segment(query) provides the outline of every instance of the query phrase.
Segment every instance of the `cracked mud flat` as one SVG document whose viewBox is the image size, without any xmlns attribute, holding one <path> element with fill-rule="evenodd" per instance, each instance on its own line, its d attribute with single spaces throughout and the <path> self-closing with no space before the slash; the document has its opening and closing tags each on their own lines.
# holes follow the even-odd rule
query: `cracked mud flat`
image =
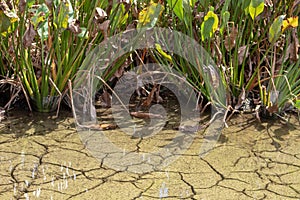
<svg viewBox="0 0 300 200">
<path fill-rule="evenodd" d="M 299 122 L 292 116 L 289 124 L 283 125 L 275 120 L 259 124 L 252 116 L 238 115 L 229 124 L 229 128 L 224 129 L 219 141 L 212 151 L 203 158 L 199 158 L 199 151 L 204 138 L 201 131 L 197 134 L 190 148 L 185 152 L 174 162 L 163 170 L 142 174 L 138 174 L 110 169 L 92 156 L 82 143 L 78 134 L 75 129 L 71 114 L 63 111 L 58 119 L 53 119 L 44 114 L 34 113 L 33 117 L 24 116 L 24 113 L 16 113 L 7 120 L 0 122 L 0 199 L 6 200 L 15 199 L 51 199 L 55 200 L 68 199 L 88 200 L 97 199 L 198 199 L 212 200 L 235 199 L 300 199 L 300 131 Z M 163 132 L 145 140 L 126 139 L 131 142 L 125 147 L 131 150 L 146 150 L 166 144 L 171 134 Z M 115 141 L 124 142 L 124 137 L 113 137 L 118 135 L 117 130 L 113 130 L 110 135 Z"/>
</svg>

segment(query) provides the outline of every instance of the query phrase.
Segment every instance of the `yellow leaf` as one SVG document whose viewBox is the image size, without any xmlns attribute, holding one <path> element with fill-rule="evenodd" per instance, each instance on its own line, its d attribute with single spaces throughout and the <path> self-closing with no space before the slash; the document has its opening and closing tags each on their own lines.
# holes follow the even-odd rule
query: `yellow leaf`
<svg viewBox="0 0 300 200">
<path fill-rule="evenodd" d="M 206 21 L 210 18 L 212 17 L 214 20 L 214 21 L 212 29 L 212 33 L 213 33 L 217 30 L 219 21 L 218 17 L 213 11 L 209 11 L 205 17 L 204 16 L 204 21 Z"/>
<path fill-rule="evenodd" d="M 164 6 L 159 3 L 155 3 L 151 1 L 149 6 L 145 8 L 139 13 L 138 22 L 138 28 L 145 27 L 145 26 L 150 27 L 154 27 L 158 19 L 161 15 L 164 9 Z"/>
<path fill-rule="evenodd" d="M 251 0 L 248 10 L 253 20 L 260 14 L 263 12 L 264 8 L 264 0 Z"/>
<path fill-rule="evenodd" d="M 282 32 L 286 31 L 284 30 L 290 27 L 294 27 L 292 28 L 298 27 L 298 16 L 294 17 L 291 17 L 286 20 L 283 21 L 282 30 Z"/>
<path fill-rule="evenodd" d="M 164 51 L 160 45 L 156 43 L 155 46 L 156 50 L 165 58 L 169 61 L 172 62 L 172 57 Z"/>
</svg>

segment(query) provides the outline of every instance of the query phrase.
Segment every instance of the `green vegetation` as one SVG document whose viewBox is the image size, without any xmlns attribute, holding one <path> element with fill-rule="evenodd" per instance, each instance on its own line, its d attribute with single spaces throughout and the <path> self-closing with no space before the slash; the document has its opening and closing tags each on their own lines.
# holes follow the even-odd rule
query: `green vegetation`
<svg viewBox="0 0 300 200">
<path fill-rule="evenodd" d="M 225 86 L 228 93 L 227 97 L 228 111 L 236 111 L 241 108 L 248 98 L 252 101 L 257 112 L 272 114 L 280 114 L 293 107 L 299 108 L 300 81 L 299 38 L 300 34 L 298 25 L 300 9 L 299 1 L 242 0 L 226 0 L 222 1 L 204 0 L 197 1 L 193 0 L 137 1 L 95 0 L 59 0 L 49 1 L 19 0 L 9 1 L 1 0 L 0 7 L 0 27 L 1 37 L 0 64 L 0 74 L 3 79 L 9 77 L 20 82 L 33 105 L 40 111 L 49 111 L 57 108 L 57 104 L 67 93 L 68 80 L 73 80 L 87 53 L 104 40 L 109 37 L 130 28 L 159 27 L 169 28 L 183 33 L 193 38 L 211 55 L 218 67 L 222 76 L 221 80 Z M 170 55 L 158 46 L 154 49 L 142 50 L 137 52 L 133 52 L 131 56 L 140 58 L 140 61 L 145 62 L 150 58 L 158 63 L 167 64 L 181 72 L 207 102 L 211 101 L 209 89 L 203 82 L 203 77 L 199 76 L 198 68 L 192 67 L 188 61 L 176 55 Z M 127 55 L 112 65 L 103 78 L 108 81 L 127 60 Z"/>
</svg>

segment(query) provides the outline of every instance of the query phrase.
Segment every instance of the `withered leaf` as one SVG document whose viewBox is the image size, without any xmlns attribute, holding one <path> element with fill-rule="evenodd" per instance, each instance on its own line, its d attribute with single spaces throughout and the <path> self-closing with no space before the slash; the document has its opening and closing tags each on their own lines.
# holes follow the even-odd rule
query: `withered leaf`
<svg viewBox="0 0 300 200">
<path fill-rule="evenodd" d="M 115 77 L 119 78 L 123 75 L 125 66 L 123 64 L 122 66 L 118 68 L 114 74 L 114 78 Z"/>
<path fill-rule="evenodd" d="M 136 28 L 137 21 L 135 19 L 133 22 L 129 24 L 126 28 L 126 30 L 131 30 Z"/>
<path fill-rule="evenodd" d="M 102 9 L 98 7 L 96 9 L 95 19 L 99 22 L 101 22 L 107 17 L 107 13 Z"/>
<path fill-rule="evenodd" d="M 159 114 L 148 113 L 144 112 L 130 112 L 130 115 L 137 118 L 147 119 L 152 118 L 163 118 L 163 116 Z"/>
<path fill-rule="evenodd" d="M 267 109 L 270 113 L 274 113 L 278 112 L 278 104 L 273 104 L 275 105 L 268 106 Z"/>
<path fill-rule="evenodd" d="M 36 35 L 36 31 L 34 29 L 33 25 L 30 23 L 28 28 L 24 34 L 23 39 L 23 44 L 25 48 L 27 48 L 31 46 Z"/>
<path fill-rule="evenodd" d="M 155 84 L 154 85 L 146 100 L 142 103 L 142 106 L 147 107 L 149 107 L 151 104 L 154 97 L 155 92 L 157 91 L 158 86 L 159 85 Z"/>
<path fill-rule="evenodd" d="M 299 49 L 299 38 L 297 36 L 296 30 L 293 30 L 292 35 L 293 42 L 292 42 L 288 48 L 288 51 L 287 49 L 289 56 L 289 57 L 291 60 L 296 62 L 297 60 L 298 62 L 299 57 L 298 53 Z"/>
<path fill-rule="evenodd" d="M 265 4 L 270 7 L 273 7 L 273 2 L 270 0 L 265 0 Z"/>
<path fill-rule="evenodd" d="M 19 3 L 19 10 L 22 14 L 25 10 L 26 4 L 26 0 L 20 0 Z"/>
<path fill-rule="evenodd" d="M 68 29 L 75 34 L 80 34 L 81 32 L 80 24 L 79 20 L 73 20 L 69 25 Z"/>
<path fill-rule="evenodd" d="M 110 20 L 105 20 L 103 23 L 99 24 L 98 25 L 98 30 L 100 30 L 104 36 L 104 39 L 105 41 L 108 36 L 108 31 L 110 23 Z"/>
<path fill-rule="evenodd" d="M 98 29 L 101 31 L 103 31 L 107 32 L 108 28 L 109 28 L 110 20 L 105 20 L 104 22 L 98 25 Z"/>
<path fill-rule="evenodd" d="M 235 105 L 235 109 L 239 109 L 245 101 L 246 97 L 246 93 L 244 88 L 243 86 L 242 91 L 239 96 L 238 99 L 237 105 Z"/>
<path fill-rule="evenodd" d="M 247 46 L 248 45 L 243 45 L 245 46 L 239 47 L 238 52 L 238 64 L 241 65 L 243 63 L 244 59 L 248 57 L 249 56 L 249 52 Z"/>
<path fill-rule="evenodd" d="M 106 107 L 111 107 L 112 99 L 110 92 L 109 94 L 107 90 L 104 90 L 103 93 L 102 93 L 100 98 L 101 102 L 101 106 Z"/>
<path fill-rule="evenodd" d="M 160 84 L 155 92 L 155 99 L 156 103 L 164 102 L 163 101 L 163 100 L 161 96 L 159 95 L 160 91 Z"/>
<path fill-rule="evenodd" d="M 53 4 L 53 0 L 45 0 L 45 3 L 50 10 L 52 9 Z"/>
<path fill-rule="evenodd" d="M 228 34 L 225 38 L 224 44 L 227 51 L 229 51 L 233 49 L 235 47 L 236 43 L 236 38 L 238 34 L 238 28 L 234 27 L 232 27 L 229 36 Z"/>
</svg>

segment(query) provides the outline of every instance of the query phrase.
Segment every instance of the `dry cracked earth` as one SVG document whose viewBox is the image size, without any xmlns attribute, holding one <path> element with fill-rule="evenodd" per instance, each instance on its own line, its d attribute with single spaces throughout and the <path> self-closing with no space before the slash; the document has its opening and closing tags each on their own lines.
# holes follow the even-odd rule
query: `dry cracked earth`
<svg viewBox="0 0 300 200">
<path fill-rule="evenodd" d="M 215 200 L 266 199 L 279 200 L 300 199 L 300 131 L 299 122 L 292 115 L 288 124 L 282 124 L 276 120 L 259 123 L 252 116 L 238 115 L 228 123 L 229 127 L 223 130 L 218 142 L 210 152 L 204 157 L 199 157 L 199 150 L 203 141 L 202 131 L 198 132 L 193 141 L 192 145 L 173 162 L 163 169 L 142 173 L 135 173 L 111 168 L 105 165 L 103 161 L 95 158 L 82 142 L 80 136 L 75 128 L 71 114 L 67 112 L 62 112 L 59 118 L 54 119 L 43 114 L 36 113 L 31 118 L 21 113 L 14 113 L 5 121 L 0 122 L 0 199 L 6 200 L 15 199 L 43 199 L 47 200 L 76 199 L 80 200 L 105 199 L 119 199 L 123 200 L 144 199 L 196 199 Z M 132 151 L 137 149 L 141 152 L 146 149 L 160 146 L 167 143 L 172 135 L 165 131 L 146 139 L 130 139 L 131 143 L 126 148 Z M 114 141 L 124 142 L 124 138 L 113 132 L 106 131 Z"/>
</svg>

